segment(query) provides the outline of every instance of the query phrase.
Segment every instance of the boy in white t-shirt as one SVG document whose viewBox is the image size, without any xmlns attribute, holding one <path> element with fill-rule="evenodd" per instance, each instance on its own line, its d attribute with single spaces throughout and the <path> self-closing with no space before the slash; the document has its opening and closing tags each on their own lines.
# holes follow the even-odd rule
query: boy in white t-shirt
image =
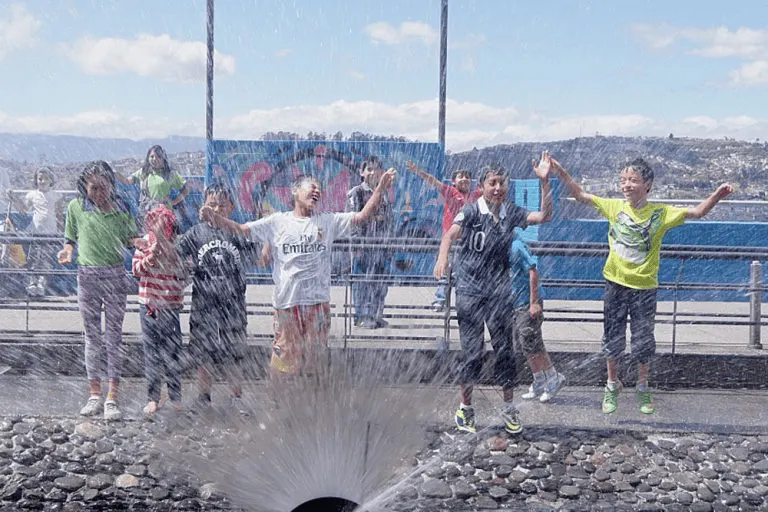
<svg viewBox="0 0 768 512">
<path fill-rule="evenodd" d="M 265 218 L 241 225 L 204 207 L 199 211 L 202 220 L 244 235 L 255 241 L 270 245 L 273 265 L 272 277 L 275 284 L 273 299 L 275 311 L 275 335 L 271 359 L 272 371 L 278 374 L 294 374 L 312 373 L 327 345 L 331 321 L 330 306 L 331 248 L 334 240 L 350 236 L 352 225 L 363 223 L 372 217 L 386 190 L 391 186 L 396 174 L 395 169 L 390 169 L 382 177 L 372 196 L 361 211 L 345 213 L 314 213 L 322 192 L 320 183 L 311 176 L 301 176 L 293 184 L 294 209 L 290 212 L 275 213 Z"/>
</svg>

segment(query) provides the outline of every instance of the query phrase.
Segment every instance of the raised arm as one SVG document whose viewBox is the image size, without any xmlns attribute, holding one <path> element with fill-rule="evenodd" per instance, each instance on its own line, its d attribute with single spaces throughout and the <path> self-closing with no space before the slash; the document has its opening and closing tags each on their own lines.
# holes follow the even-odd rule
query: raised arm
<svg viewBox="0 0 768 512">
<path fill-rule="evenodd" d="M 212 226 L 232 232 L 233 234 L 240 235 L 247 238 L 250 232 L 250 228 L 245 224 L 238 223 L 230 219 L 215 212 L 213 208 L 204 205 L 200 210 L 199 217 L 201 221 L 209 223 Z"/>
<path fill-rule="evenodd" d="M 447 275 L 448 269 L 448 261 L 451 245 L 456 240 L 461 236 L 461 227 L 457 224 L 453 224 L 449 230 L 443 234 L 439 250 L 436 264 L 433 271 L 433 275 L 438 280 Z"/>
<path fill-rule="evenodd" d="M 564 183 L 572 197 L 573 197 L 578 201 L 585 204 L 591 204 L 592 202 L 593 195 L 586 192 L 581 185 L 574 180 L 567 171 L 555 158 L 551 158 L 552 169 L 559 179 Z"/>
<path fill-rule="evenodd" d="M 392 184 L 394 179 L 396 176 L 396 170 L 391 168 L 383 174 L 376 188 L 371 196 L 364 206 L 362 210 L 356 213 L 352 218 L 352 223 L 357 224 L 365 222 L 372 217 L 379 205 L 383 196 Z"/>
<path fill-rule="evenodd" d="M 535 159 L 532 162 L 534 172 L 540 181 L 542 198 L 541 203 L 540 210 L 531 212 L 527 215 L 527 224 L 531 225 L 544 223 L 549 221 L 552 217 L 554 209 L 549 178 L 552 166 L 551 158 L 548 152 L 544 151 L 538 164 Z"/>
<path fill-rule="evenodd" d="M 724 183 L 719 186 L 711 195 L 696 206 L 692 208 L 687 209 L 685 216 L 685 219 L 699 219 L 707 215 L 718 202 L 733 192 L 733 188 L 729 183 Z"/>
<path fill-rule="evenodd" d="M 408 161 L 406 164 L 407 169 L 414 173 L 421 178 L 430 185 L 436 188 L 441 188 L 444 184 L 438 179 L 432 175 L 419 168 L 414 162 Z"/>
</svg>

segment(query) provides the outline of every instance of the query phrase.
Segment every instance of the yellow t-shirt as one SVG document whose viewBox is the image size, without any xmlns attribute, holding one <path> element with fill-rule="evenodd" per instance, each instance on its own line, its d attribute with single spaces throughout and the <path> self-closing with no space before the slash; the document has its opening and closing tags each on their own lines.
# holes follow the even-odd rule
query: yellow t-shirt
<svg viewBox="0 0 768 512">
<path fill-rule="evenodd" d="M 662 240 L 667 230 L 683 224 L 687 209 L 656 203 L 647 203 L 642 209 L 633 209 L 625 199 L 609 199 L 593 196 L 593 205 L 609 222 L 609 241 L 610 251 L 603 270 L 603 275 L 605 279 L 630 288 L 639 289 L 650 289 L 658 287 L 658 277 L 660 262 L 660 249 Z"/>
</svg>

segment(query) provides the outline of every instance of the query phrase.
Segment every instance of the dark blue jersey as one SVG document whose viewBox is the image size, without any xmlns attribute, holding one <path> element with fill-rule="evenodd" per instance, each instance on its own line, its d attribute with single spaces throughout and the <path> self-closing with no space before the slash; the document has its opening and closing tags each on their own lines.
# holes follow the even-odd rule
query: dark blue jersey
<svg viewBox="0 0 768 512">
<path fill-rule="evenodd" d="M 454 220 L 454 224 L 461 226 L 461 235 L 454 265 L 456 269 L 457 283 L 456 288 L 459 293 L 478 296 L 487 296 L 499 293 L 509 293 L 509 251 L 514 239 L 514 227 L 527 227 L 528 211 L 510 202 L 505 202 L 501 207 L 498 223 L 494 218 L 485 200 L 481 197 L 477 202 L 464 207 Z"/>
</svg>

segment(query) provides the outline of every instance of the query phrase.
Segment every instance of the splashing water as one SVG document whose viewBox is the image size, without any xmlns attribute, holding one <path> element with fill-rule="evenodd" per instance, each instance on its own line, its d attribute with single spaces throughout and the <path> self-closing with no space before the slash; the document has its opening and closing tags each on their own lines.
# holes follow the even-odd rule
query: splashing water
<svg viewBox="0 0 768 512">
<path fill-rule="evenodd" d="M 261 395 L 243 396 L 252 412 L 247 418 L 231 411 L 196 414 L 189 422 L 163 425 L 166 434 L 159 435 L 158 447 L 178 467 L 212 483 L 237 506 L 259 512 L 362 510 L 369 512 L 385 511 L 388 500 L 396 496 L 399 484 L 424 471 L 428 465 L 422 464 L 404 478 L 398 474 L 406 473 L 407 460 L 425 446 L 425 424 L 438 413 L 426 394 L 414 392 L 430 369 L 414 356 L 393 352 L 384 358 L 361 352 L 335 355 L 330 363 L 312 376 L 271 380 Z M 190 439 L 196 449 L 190 449 Z"/>
</svg>

